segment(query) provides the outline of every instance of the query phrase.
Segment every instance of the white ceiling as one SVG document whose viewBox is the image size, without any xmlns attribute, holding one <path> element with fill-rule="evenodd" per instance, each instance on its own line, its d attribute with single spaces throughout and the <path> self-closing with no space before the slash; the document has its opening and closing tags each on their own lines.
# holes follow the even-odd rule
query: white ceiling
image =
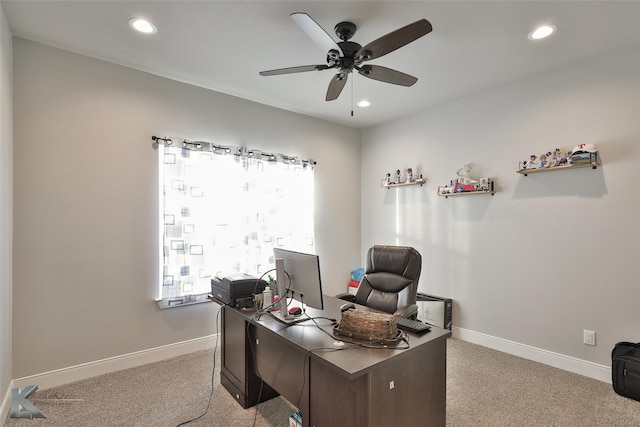
<svg viewBox="0 0 640 427">
<path fill-rule="evenodd" d="M 13 35 L 265 104 L 357 128 L 368 127 L 591 57 L 640 45 L 640 1 L 269 1 L 61 1 L 1 0 Z M 353 74 L 338 101 L 324 101 L 327 87 L 336 70 L 261 77 L 258 71 L 302 65 L 324 64 L 326 54 L 309 39 L 288 15 L 294 12 L 307 12 L 333 37 L 335 23 L 352 20 L 359 28 L 352 40 L 364 45 L 396 29 L 422 18 L 432 22 L 433 32 L 402 48 L 370 63 L 390 67 L 417 77 L 419 82 L 409 88 L 383 83 Z M 127 25 L 131 17 L 146 17 L 158 27 L 157 35 L 146 36 L 135 33 Z M 560 29 L 551 38 L 536 42 L 528 40 L 527 34 L 540 23 L 553 23 Z M 365 98 L 373 104 L 365 109 L 355 107 L 351 118 L 352 100 L 356 102 Z"/>
</svg>

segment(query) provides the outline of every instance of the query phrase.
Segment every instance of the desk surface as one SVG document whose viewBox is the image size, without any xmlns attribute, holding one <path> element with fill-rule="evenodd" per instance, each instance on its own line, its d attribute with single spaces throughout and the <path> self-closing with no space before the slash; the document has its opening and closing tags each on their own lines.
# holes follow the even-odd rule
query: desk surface
<svg viewBox="0 0 640 427">
<path fill-rule="evenodd" d="M 329 364 L 351 378 L 362 375 L 384 363 L 390 358 L 400 353 L 408 351 L 407 349 L 396 349 L 394 345 L 386 348 L 372 349 L 346 343 L 341 347 L 334 344 L 337 338 L 333 336 L 333 324 L 328 319 L 320 318 L 315 320 L 322 330 L 310 319 L 293 325 L 287 325 L 267 314 L 263 314 L 259 320 L 252 321 L 285 338 L 291 343 L 310 353 L 319 361 Z M 321 317 L 340 319 L 340 306 L 346 302 L 337 298 L 324 295 L 324 310 L 318 310 L 311 308 L 306 308 L 306 315 L 312 318 Z M 420 335 L 407 332 L 410 349 L 438 340 L 443 340 L 451 336 L 451 331 L 439 328 L 434 326 L 429 332 Z M 247 310 L 241 310 L 249 319 L 255 315 L 255 311 Z M 359 310 L 370 310 L 364 306 L 357 306 Z M 401 348 L 406 346 L 404 342 L 400 342 L 397 347 Z M 300 305 L 296 300 L 289 307 Z M 305 319 L 305 313 L 298 318 Z"/>
</svg>

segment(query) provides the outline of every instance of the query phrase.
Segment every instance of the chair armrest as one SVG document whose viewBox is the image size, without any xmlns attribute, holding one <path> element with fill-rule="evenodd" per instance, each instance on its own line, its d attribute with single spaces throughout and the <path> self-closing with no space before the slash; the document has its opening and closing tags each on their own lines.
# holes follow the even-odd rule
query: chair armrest
<svg viewBox="0 0 640 427">
<path fill-rule="evenodd" d="M 413 304 L 405 306 L 399 308 L 394 314 L 396 316 L 403 317 L 411 319 L 415 319 L 417 317 L 418 309 L 417 305 L 416 304 Z"/>
<path fill-rule="evenodd" d="M 351 302 L 355 302 L 355 295 L 348 293 L 341 293 L 334 296 L 337 298 Z M 417 312 L 417 307 L 416 310 Z"/>
</svg>

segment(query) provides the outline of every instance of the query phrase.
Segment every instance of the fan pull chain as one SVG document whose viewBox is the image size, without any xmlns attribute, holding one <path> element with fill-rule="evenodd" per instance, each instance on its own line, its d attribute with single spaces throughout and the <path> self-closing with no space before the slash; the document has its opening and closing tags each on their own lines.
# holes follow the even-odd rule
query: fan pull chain
<svg viewBox="0 0 640 427">
<path fill-rule="evenodd" d="M 351 81 L 351 117 L 355 116 L 354 115 L 354 107 L 353 109 L 354 101 L 354 80 L 355 80 L 354 76 L 352 76 Z"/>
</svg>

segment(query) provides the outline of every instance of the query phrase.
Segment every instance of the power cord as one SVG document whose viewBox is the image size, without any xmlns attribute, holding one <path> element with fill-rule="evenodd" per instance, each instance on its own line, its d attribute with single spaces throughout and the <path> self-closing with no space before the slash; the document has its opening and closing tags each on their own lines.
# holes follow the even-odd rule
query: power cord
<svg viewBox="0 0 640 427">
<path fill-rule="evenodd" d="M 271 272 L 276 271 L 275 267 L 272 269 L 268 270 L 261 275 L 256 281 L 255 285 L 254 286 L 253 295 L 256 295 L 256 293 L 258 286 L 264 277 L 266 275 Z M 285 270 L 284 272 L 287 277 L 289 283 L 286 287 L 286 293 L 288 294 L 290 290 L 291 286 L 291 277 L 287 271 Z"/>
<path fill-rule="evenodd" d="M 176 427 L 180 427 L 190 423 L 199 419 L 206 415 L 210 407 L 214 390 L 215 373 L 216 363 L 216 355 L 218 346 L 219 332 L 220 320 L 222 311 L 226 305 L 224 303 L 220 308 L 217 315 L 216 324 L 216 339 L 213 354 L 213 368 L 211 374 L 211 390 L 207 406 L 204 412 L 200 415 L 196 417 L 178 424 Z"/>
</svg>

